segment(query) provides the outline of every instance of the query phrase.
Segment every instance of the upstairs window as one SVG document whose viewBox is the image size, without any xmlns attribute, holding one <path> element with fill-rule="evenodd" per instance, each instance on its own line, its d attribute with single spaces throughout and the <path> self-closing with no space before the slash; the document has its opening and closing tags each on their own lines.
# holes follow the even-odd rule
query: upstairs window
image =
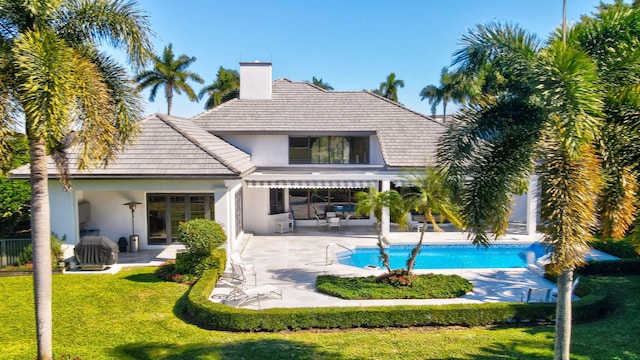
<svg viewBox="0 0 640 360">
<path fill-rule="evenodd" d="M 300 137 L 296 136 L 289 136 L 289 164 L 369 164 L 369 136 L 304 136 Z"/>
</svg>

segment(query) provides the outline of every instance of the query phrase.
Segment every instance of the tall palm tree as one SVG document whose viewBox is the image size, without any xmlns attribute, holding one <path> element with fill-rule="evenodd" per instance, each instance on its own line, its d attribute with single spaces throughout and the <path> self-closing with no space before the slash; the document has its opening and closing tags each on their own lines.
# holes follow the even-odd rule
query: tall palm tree
<svg viewBox="0 0 640 360">
<path fill-rule="evenodd" d="M 449 72 L 448 68 L 444 67 L 441 71 L 440 80 L 440 85 L 429 85 L 424 87 L 420 93 L 421 100 L 427 99 L 431 107 L 432 116 L 435 116 L 437 107 L 441 102 L 443 106 L 443 121 L 446 121 L 447 109 L 448 101 L 465 104 L 466 98 L 470 96 L 470 91 L 467 86 L 469 83 L 464 81 L 461 74 L 453 72 Z"/>
<path fill-rule="evenodd" d="M 321 78 L 319 79 L 314 76 L 313 76 L 312 80 L 312 84 L 326 90 L 334 90 L 334 89 L 329 83 L 323 82 L 323 79 Z"/>
<path fill-rule="evenodd" d="M 65 150 L 71 146 L 78 146 L 81 167 L 103 164 L 112 159 L 123 147 L 134 139 L 141 110 L 135 87 L 121 66 L 98 50 L 97 45 L 105 43 L 124 50 L 128 60 L 139 70 L 151 57 L 152 49 L 148 36 L 150 32 L 147 18 L 131 2 L 98 0 L 87 1 L 59 0 L 37 1 L 0 1 L 0 34 L 2 45 L 0 49 L 0 139 L 6 139 L 5 135 L 19 124 L 23 125 L 29 141 L 30 155 L 32 199 L 31 203 L 35 305 L 38 355 L 38 359 L 50 359 L 52 355 L 52 340 L 50 222 L 48 190 L 47 156 L 52 154 L 60 170 L 63 183 L 68 187 Z M 0 153 L 3 158 L 7 148 L 0 141 Z"/>
<path fill-rule="evenodd" d="M 596 225 L 597 206 L 601 189 L 626 178 L 608 176 L 607 164 L 631 170 L 638 165 L 637 157 L 619 153 L 606 139 L 612 128 L 633 137 L 638 135 L 637 115 L 640 109 L 640 94 L 637 88 L 640 77 L 639 37 L 640 12 L 628 6 L 601 9 L 593 18 L 585 18 L 567 33 L 567 45 L 562 42 L 562 32 L 557 32 L 544 47 L 534 36 L 516 27 L 497 24 L 479 26 L 463 38 L 464 47 L 455 54 L 454 62 L 466 71 L 491 72 L 503 80 L 491 84 L 483 98 L 470 107 L 463 108 L 460 124 L 450 127 L 443 140 L 439 155 L 443 163 L 448 166 L 463 206 L 465 226 L 473 235 L 474 242 L 489 245 L 488 232 L 498 235 L 504 234 L 507 224 L 512 194 L 521 191 L 535 166 L 540 177 L 541 197 L 541 216 L 544 229 L 544 241 L 550 252 L 551 270 L 558 274 L 558 292 L 555 352 L 555 359 L 569 359 L 571 322 L 571 285 L 574 269 L 582 263 Z M 612 207 L 608 210 L 616 213 L 619 209 Z"/>
<path fill-rule="evenodd" d="M 238 70 L 226 69 L 221 66 L 218 71 L 215 82 L 202 88 L 197 97 L 201 100 L 204 96 L 208 96 L 207 100 L 205 103 L 205 109 L 210 109 L 234 98 L 237 98 L 239 94 L 240 78 Z"/>
<path fill-rule="evenodd" d="M 455 226 L 459 228 L 462 226 L 458 208 L 453 201 L 451 191 L 446 182 L 446 172 L 443 168 L 429 167 L 425 167 L 424 172 L 410 171 L 407 177 L 412 190 L 405 195 L 410 209 L 417 210 L 423 213 L 426 221 L 429 221 L 433 225 L 434 231 L 442 231 L 437 222 L 433 214 L 434 212 L 438 214 L 441 222 L 448 220 Z M 412 273 L 416 258 L 420 251 L 425 234 L 426 224 L 422 228 L 420 238 L 416 246 L 412 249 L 411 254 L 406 264 L 408 273 Z"/>
<path fill-rule="evenodd" d="M 373 91 L 373 92 L 390 100 L 395 102 L 399 102 L 398 99 L 398 88 L 404 88 L 404 81 L 396 78 L 396 74 L 392 71 L 387 77 L 385 81 L 381 83 L 378 89 Z"/>
<path fill-rule="evenodd" d="M 183 90 L 191 101 L 199 101 L 192 87 L 187 83 L 188 79 L 201 84 L 205 81 L 198 75 L 186 69 L 197 60 L 195 57 L 190 57 L 184 54 L 180 55 L 176 60 L 172 47 L 172 43 L 165 47 L 161 57 L 154 57 L 154 66 L 153 70 L 147 70 L 137 75 L 136 80 L 139 84 L 140 89 L 151 88 L 149 100 L 153 102 L 157 94 L 159 88 L 164 87 L 167 104 L 167 115 L 171 114 L 173 96 L 174 92 L 180 95 Z"/>
<path fill-rule="evenodd" d="M 465 183 L 459 184 L 467 225 L 479 243 L 488 243 L 487 231 L 502 235 L 507 224 L 510 194 L 519 191 L 535 163 L 542 187 L 541 215 L 545 231 L 544 240 L 551 253 L 552 270 L 559 274 L 555 351 L 557 359 L 568 358 L 571 329 L 571 301 L 570 286 L 575 268 L 582 263 L 595 226 L 598 200 L 608 219 L 624 219 L 603 221 L 606 232 L 623 231 L 630 225 L 628 209 L 619 205 L 632 198 L 637 174 L 639 154 L 636 146 L 621 148 L 615 143 L 631 144 L 638 139 L 638 113 L 640 109 L 640 94 L 636 86 L 640 80 L 640 31 L 640 12 L 625 4 L 612 7 L 602 8 L 591 18 L 585 18 L 568 33 L 566 46 L 562 40 L 562 32 L 556 33 L 544 48 L 534 37 L 515 27 L 495 25 L 481 26 L 464 38 L 465 47 L 456 54 L 455 62 L 468 70 L 478 70 L 487 64 L 505 80 L 481 101 L 463 112 L 463 122 L 457 127 L 451 127 L 443 142 L 440 158 L 457 172 L 456 179 L 466 176 Z M 613 192 L 620 196 L 598 197 L 603 188 L 606 194 Z"/>
<path fill-rule="evenodd" d="M 373 213 L 376 220 L 377 242 L 382 263 L 387 272 L 391 272 L 389 261 L 389 256 L 386 252 L 383 242 L 382 227 L 382 218 L 384 208 L 389 209 L 391 213 L 405 213 L 404 203 L 401 195 L 396 190 L 379 191 L 371 185 L 367 191 L 357 192 L 355 196 L 357 202 L 355 212 L 361 215 L 369 215 Z M 404 220 L 404 216 L 400 216 L 400 221 Z"/>
</svg>

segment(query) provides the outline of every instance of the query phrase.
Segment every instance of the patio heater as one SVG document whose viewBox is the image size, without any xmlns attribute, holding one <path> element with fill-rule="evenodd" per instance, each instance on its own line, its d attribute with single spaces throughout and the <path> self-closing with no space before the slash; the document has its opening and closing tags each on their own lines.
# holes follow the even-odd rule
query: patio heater
<svg viewBox="0 0 640 360">
<path fill-rule="evenodd" d="M 135 234 L 135 226 L 134 217 L 136 206 L 142 204 L 141 202 L 131 201 L 124 204 L 122 204 L 128 206 L 131 211 L 132 232 L 130 236 L 129 237 L 129 248 L 130 252 L 136 252 L 138 251 L 139 241 L 139 236 Z"/>
</svg>

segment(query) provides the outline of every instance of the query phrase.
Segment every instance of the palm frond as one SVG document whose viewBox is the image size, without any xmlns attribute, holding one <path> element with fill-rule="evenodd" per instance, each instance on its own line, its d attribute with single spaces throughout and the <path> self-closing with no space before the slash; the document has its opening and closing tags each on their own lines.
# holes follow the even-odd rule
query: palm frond
<svg viewBox="0 0 640 360">
<path fill-rule="evenodd" d="M 126 58 L 138 73 L 153 57 L 153 47 L 149 36 L 154 33 L 151 29 L 148 17 L 137 8 L 135 1 L 119 0 L 95 0 L 91 1 L 79 0 L 70 0 L 65 2 L 65 7 L 60 9 L 58 16 L 59 27 L 58 32 L 61 37 L 73 42 L 80 41 L 84 42 L 88 39 L 96 43 L 105 43 L 117 49 L 122 49 L 126 51 Z"/>
<path fill-rule="evenodd" d="M 573 269 L 583 264 L 586 252 L 596 226 L 596 207 L 601 188 L 600 167 L 600 162 L 593 148 L 589 143 L 580 149 L 580 157 L 570 154 L 562 143 L 562 139 L 557 133 L 545 131 L 543 143 L 539 153 L 541 161 L 538 168 L 540 175 L 540 185 L 543 189 L 541 197 L 541 219 L 545 234 L 544 242 L 551 251 L 551 263 L 554 271 L 559 272 Z"/>
</svg>

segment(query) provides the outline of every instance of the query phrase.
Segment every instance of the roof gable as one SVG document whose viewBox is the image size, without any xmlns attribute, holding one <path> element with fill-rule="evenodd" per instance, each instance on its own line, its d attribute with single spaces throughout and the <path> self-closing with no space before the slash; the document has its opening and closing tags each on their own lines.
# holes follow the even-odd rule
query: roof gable
<svg viewBox="0 0 640 360">
<path fill-rule="evenodd" d="M 155 114 L 142 120 L 142 132 L 133 144 L 125 148 L 107 167 L 103 167 L 81 171 L 77 171 L 77 157 L 72 153 L 70 157 L 70 169 L 72 177 L 184 177 L 210 176 L 225 177 L 238 177 L 248 172 L 254 168 L 249 155 L 221 139 L 203 130 L 188 120 L 165 115 Z M 15 177 L 22 177 L 29 174 L 29 166 L 16 169 L 11 173 Z M 57 171 L 52 160 L 48 159 L 50 175 L 55 176 Z"/>
<path fill-rule="evenodd" d="M 350 132 L 359 133 L 373 133 L 377 135 L 386 165 L 399 167 L 422 166 L 426 163 L 434 163 L 438 140 L 445 130 L 445 126 L 431 118 L 368 91 L 327 91 L 305 82 L 295 82 L 285 79 L 280 79 L 273 82 L 272 100 L 244 100 L 234 99 L 194 117 L 193 122 L 212 134 L 239 133 L 294 133 L 325 134 Z"/>
</svg>

